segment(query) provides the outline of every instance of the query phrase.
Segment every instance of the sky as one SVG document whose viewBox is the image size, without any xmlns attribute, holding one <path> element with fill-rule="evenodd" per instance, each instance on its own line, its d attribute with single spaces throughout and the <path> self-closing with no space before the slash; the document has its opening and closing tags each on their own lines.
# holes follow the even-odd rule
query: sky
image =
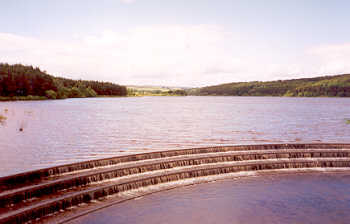
<svg viewBox="0 0 350 224">
<path fill-rule="evenodd" d="M 153 0 L 0 0 L 0 62 L 13 64 L 18 63 L 37 66 L 53 75 L 76 79 L 109 81 L 125 85 L 152 85 L 194 87 L 213 85 L 222 83 L 259 80 L 263 81 L 350 73 L 350 1 L 329 0 Z"/>
</svg>

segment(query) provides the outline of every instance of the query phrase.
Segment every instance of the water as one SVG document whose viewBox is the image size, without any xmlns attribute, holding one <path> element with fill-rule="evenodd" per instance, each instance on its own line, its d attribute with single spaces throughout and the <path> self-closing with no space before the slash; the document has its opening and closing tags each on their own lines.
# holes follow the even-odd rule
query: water
<svg viewBox="0 0 350 224">
<path fill-rule="evenodd" d="M 318 224 L 349 223 L 350 217 L 350 174 L 341 173 L 335 174 L 299 174 L 252 177 L 233 180 L 220 181 L 212 183 L 191 186 L 153 194 L 136 200 L 129 201 L 95 212 L 71 222 L 73 224 L 83 223 L 88 224 L 92 223 L 107 224 L 150 224 L 165 223 L 169 224 L 186 223 L 190 224 L 195 223 L 209 224 L 214 223 L 243 223 L 247 224 L 264 223 L 272 223 L 291 224 L 300 223 L 309 224 L 313 223 Z"/>
<path fill-rule="evenodd" d="M 268 97 L 134 97 L 132 98 L 107 98 L 73 99 L 50 101 L 0 102 L 0 113 L 8 118 L 4 123 L 0 125 L 0 176 L 56 165 L 86 160 L 147 151 L 222 145 L 275 143 L 298 142 L 350 142 L 350 124 L 346 124 L 350 116 L 350 98 L 290 98 Z M 23 127 L 23 131 L 18 130 Z"/>
</svg>

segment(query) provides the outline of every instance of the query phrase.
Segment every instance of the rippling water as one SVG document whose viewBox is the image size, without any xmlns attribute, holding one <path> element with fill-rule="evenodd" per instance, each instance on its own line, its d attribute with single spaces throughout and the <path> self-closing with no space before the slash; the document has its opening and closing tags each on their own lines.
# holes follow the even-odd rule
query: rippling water
<svg viewBox="0 0 350 224">
<path fill-rule="evenodd" d="M 348 224 L 350 219 L 350 173 L 326 174 L 318 174 L 297 174 L 253 177 L 236 180 L 229 180 L 206 184 L 196 185 L 153 194 L 139 199 L 125 202 L 87 215 L 71 222 L 75 224 L 83 223 L 88 224 L 96 223 L 103 224 L 157 224 L 163 223 L 172 224 L 185 223 L 190 224 L 194 223 L 209 224 L 215 223 L 248 224 L 264 223 L 293 224 L 297 223 L 320 224 Z"/>
<path fill-rule="evenodd" d="M 350 116 L 350 98 L 290 98 L 268 97 L 135 97 L 131 98 L 107 98 L 73 99 L 50 101 L 0 102 L 0 113 L 8 118 L 4 124 L 0 125 L 0 176 L 12 174 L 28 170 L 85 160 L 138 152 L 219 145 L 248 144 L 294 142 L 350 142 L 350 124 L 346 124 Z M 23 131 L 18 130 L 23 127 Z"/>
</svg>

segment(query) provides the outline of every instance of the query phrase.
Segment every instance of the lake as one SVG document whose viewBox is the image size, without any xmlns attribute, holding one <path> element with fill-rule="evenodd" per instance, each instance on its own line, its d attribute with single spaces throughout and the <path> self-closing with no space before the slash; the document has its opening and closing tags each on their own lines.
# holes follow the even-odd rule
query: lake
<svg viewBox="0 0 350 224">
<path fill-rule="evenodd" d="M 343 143 L 350 142 L 350 125 L 347 120 L 350 119 L 350 98 L 302 98 L 268 97 L 202 97 L 190 96 L 186 97 L 137 97 L 73 99 L 44 101 L 0 102 L 0 114 L 8 117 L 0 126 L 0 176 L 4 176 L 30 170 L 79 161 L 157 150 L 167 150 L 184 148 L 244 144 L 320 142 L 336 142 Z"/>
</svg>

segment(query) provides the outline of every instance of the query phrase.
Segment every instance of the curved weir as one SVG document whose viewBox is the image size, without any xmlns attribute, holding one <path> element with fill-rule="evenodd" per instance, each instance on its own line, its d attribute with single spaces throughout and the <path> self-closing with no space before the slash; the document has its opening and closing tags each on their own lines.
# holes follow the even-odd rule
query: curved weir
<svg viewBox="0 0 350 224">
<path fill-rule="evenodd" d="M 317 168 L 350 168 L 350 144 L 269 144 L 267 145 L 252 145 L 199 148 L 146 153 L 82 162 L 33 171 L 0 178 L 0 223 L 22 223 L 50 215 L 79 204 L 101 199 L 107 196 L 136 189 L 185 179 L 251 171 L 276 170 L 284 170 L 300 168 L 306 169 Z"/>
</svg>

